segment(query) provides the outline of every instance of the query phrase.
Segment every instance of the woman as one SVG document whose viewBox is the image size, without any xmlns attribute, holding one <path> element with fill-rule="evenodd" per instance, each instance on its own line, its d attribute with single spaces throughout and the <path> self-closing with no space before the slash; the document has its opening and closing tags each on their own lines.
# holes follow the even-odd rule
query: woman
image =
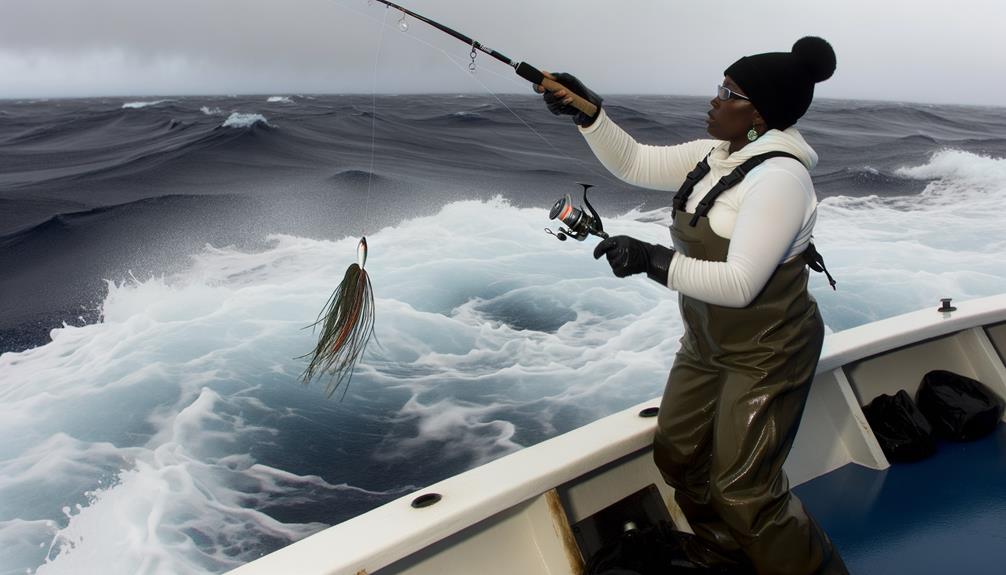
<svg viewBox="0 0 1006 575">
<path fill-rule="evenodd" d="M 569 74 L 556 74 L 554 79 L 599 107 L 593 118 L 571 107 L 567 90 L 543 94 L 552 113 L 572 115 L 592 150 L 609 171 L 629 183 L 655 189 L 676 191 L 671 248 L 645 243 L 625 235 L 600 241 L 593 256 L 605 255 L 616 277 L 642 273 L 677 292 L 685 329 L 663 396 L 654 443 L 654 459 L 697 536 L 687 550 L 690 559 L 701 564 L 767 574 L 848 573 L 829 540 L 790 491 L 782 466 L 794 439 L 822 347 L 824 328 L 815 300 L 807 291 L 807 263 L 818 270 L 820 261 L 810 242 L 818 205 L 808 171 L 815 166 L 818 157 L 793 125 L 810 107 L 815 84 L 832 76 L 836 62 L 831 45 L 817 37 L 799 39 L 790 52 L 759 54 L 742 58 L 730 66 L 707 115 L 707 132 L 714 138 L 669 146 L 641 145 L 617 126 L 601 109 L 602 99 Z"/>
</svg>

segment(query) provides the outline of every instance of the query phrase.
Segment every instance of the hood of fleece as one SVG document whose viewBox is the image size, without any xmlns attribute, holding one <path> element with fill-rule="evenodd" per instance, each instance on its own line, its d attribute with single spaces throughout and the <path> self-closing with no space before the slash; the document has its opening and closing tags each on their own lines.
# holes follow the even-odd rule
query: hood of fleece
<svg viewBox="0 0 1006 575">
<path fill-rule="evenodd" d="M 757 140 L 747 145 L 733 154 L 728 154 L 729 142 L 723 141 L 713 149 L 708 161 L 712 169 L 725 170 L 731 170 L 754 156 L 773 151 L 780 151 L 790 153 L 800 160 L 808 170 L 814 169 L 818 161 L 818 156 L 795 127 L 792 126 L 782 131 L 774 129 L 768 131 Z"/>
</svg>

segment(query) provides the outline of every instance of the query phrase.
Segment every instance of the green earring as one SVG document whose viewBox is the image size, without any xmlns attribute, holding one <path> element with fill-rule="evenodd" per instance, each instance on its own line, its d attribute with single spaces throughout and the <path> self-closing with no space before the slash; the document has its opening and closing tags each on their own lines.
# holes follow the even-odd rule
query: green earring
<svg viewBox="0 0 1006 575">
<path fill-rule="evenodd" d="M 757 130 L 753 127 L 748 131 L 746 136 L 749 142 L 752 142 L 756 140 L 759 136 Z"/>
</svg>

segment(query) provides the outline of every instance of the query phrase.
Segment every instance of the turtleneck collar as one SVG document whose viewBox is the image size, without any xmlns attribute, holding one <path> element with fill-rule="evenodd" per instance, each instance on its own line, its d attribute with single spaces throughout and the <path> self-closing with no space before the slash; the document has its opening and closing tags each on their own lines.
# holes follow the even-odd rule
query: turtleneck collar
<svg viewBox="0 0 1006 575">
<path fill-rule="evenodd" d="M 755 141 L 750 143 L 733 154 L 729 154 L 729 141 L 723 141 L 714 148 L 708 159 L 710 167 L 717 170 L 731 170 L 754 156 L 774 151 L 782 151 L 792 154 L 800 160 L 808 170 L 813 169 L 818 161 L 818 155 L 809 145 L 795 127 L 791 126 L 785 130 L 769 130 Z"/>
</svg>

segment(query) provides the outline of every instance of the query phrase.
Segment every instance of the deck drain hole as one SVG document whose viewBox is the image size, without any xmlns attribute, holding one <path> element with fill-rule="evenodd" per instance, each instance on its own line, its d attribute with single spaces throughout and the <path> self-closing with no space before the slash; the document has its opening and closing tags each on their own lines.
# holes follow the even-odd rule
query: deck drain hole
<svg viewBox="0 0 1006 575">
<path fill-rule="evenodd" d="M 645 418 L 654 417 L 658 414 L 659 408 L 657 407 L 649 407 L 640 411 L 638 415 Z"/>
</svg>

